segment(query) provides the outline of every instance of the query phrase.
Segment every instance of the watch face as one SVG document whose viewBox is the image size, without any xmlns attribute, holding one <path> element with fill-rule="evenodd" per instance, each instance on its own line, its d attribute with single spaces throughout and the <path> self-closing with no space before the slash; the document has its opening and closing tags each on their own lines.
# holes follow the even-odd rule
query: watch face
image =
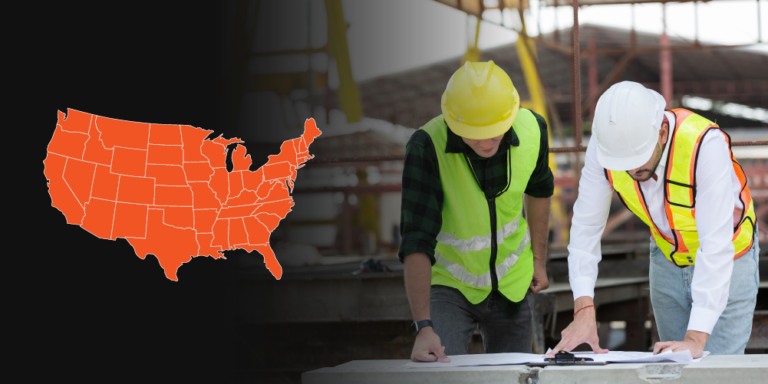
<svg viewBox="0 0 768 384">
<path fill-rule="evenodd" d="M 423 320 L 419 322 L 413 322 L 410 328 L 414 331 L 413 332 L 414 337 L 419 331 L 421 329 L 425 327 L 432 327 L 432 322 L 429 320 Z"/>
</svg>

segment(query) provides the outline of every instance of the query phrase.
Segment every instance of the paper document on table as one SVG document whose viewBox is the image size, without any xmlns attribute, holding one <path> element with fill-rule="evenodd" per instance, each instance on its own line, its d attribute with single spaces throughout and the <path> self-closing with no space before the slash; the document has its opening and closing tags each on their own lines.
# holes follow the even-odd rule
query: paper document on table
<svg viewBox="0 0 768 384">
<path fill-rule="evenodd" d="M 489 354 L 458 355 L 450 356 L 451 363 L 431 362 L 410 362 L 404 365 L 408 368 L 440 368 L 473 366 L 496 365 L 547 364 L 543 355 L 520 353 L 493 353 Z M 679 352 L 667 352 L 655 355 L 651 352 L 633 352 L 613 351 L 603 354 L 596 354 L 592 352 L 573 352 L 576 358 L 593 358 L 593 364 L 608 363 L 642 363 L 665 362 L 678 362 L 682 363 L 697 362 L 710 353 L 705 351 L 701 358 L 694 359 L 688 350 Z"/>
<path fill-rule="evenodd" d="M 573 352 L 576 358 L 592 358 L 594 362 L 619 363 L 640 363 L 663 362 L 697 362 L 710 353 L 705 351 L 702 357 L 694 359 L 688 350 L 675 352 L 665 352 L 655 355 L 651 352 L 613 351 L 602 354 L 597 354 L 591 351 L 585 352 Z"/>
<path fill-rule="evenodd" d="M 535 361 L 543 362 L 543 356 L 539 355 L 523 353 L 491 353 L 487 354 L 458 355 L 450 356 L 451 363 L 431 362 L 409 362 L 404 366 L 410 368 L 435 368 L 456 367 L 471 366 L 494 365 L 509 365 L 526 364 Z"/>
</svg>

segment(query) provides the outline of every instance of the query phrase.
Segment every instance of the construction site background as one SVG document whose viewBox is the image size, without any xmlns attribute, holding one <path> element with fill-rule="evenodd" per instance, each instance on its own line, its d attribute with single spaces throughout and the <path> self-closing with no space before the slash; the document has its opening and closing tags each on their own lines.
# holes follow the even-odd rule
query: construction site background
<svg viewBox="0 0 768 384">
<path fill-rule="evenodd" d="M 254 130 L 252 140 L 263 144 L 249 148 L 255 159 L 271 153 L 286 138 L 295 137 L 305 119 L 313 117 L 324 132 L 311 149 L 315 157 L 299 175 L 294 193 L 296 208 L 270 237 L 276 254 L 286 271 L 282 282 L 269 281 L 258 256 L 242 255 L 232 259 L 239 270 L 232 271 L 226 317 L 258 358 L 264 380 L 298 382 L 301 371 L 362 359 L 409 358 L 413 340 L 408 330 L 410 314 L 397 255 L 400 238 L 400 193 L 405 145 L 413 132 L 440 112 L 439 99 L 451 75 L 463 62 L 492 60 L 510 75 L 525 106 L 547 118 L 556 190 L 552 200 L 548 272 L 552 287 L 536 298 L 534 321 L 534 353 L 555 345 L 574 305 L 568 285 L 567 255 L 570 221 L 597 97 L 611 85 L 622 80 L 633 80 L 662 93 L 671 108 L 685 107 L 719 124 L 734 142 L 733 151 L 745 171 L 755 205 L 763 254 L 768 248 L 768 50 L 763 43 L 765 6 L 759 2 L 725 2 L 751 15 L 738 26 L 719 27 L 741 29 L 741 41 L 730 36 L 699 35 L 702 4 L 604 0 L 488 1 L 351 2 L 327 0 L 274 3 L 240 1 L 234 30 L 249 31 L 239 46 L 249 63 L 240 73 L 244 88 L 233 100 L 232 118 L 246 141 L 251 127 L 269 125 L 269 129 Z M 596 293 L 601 344 L 609 349 L 648 350 L 658 338 L 648 296 L 648 227 L 614 198 L 603 238 L 603 259 Z M 768 345 L 768 257 L 761 255 L 762 283 L 748 353 L 766 353 Z M 617 26 L 617 21 L 578 23 L 579 12 L 590 12 L 608 6 L 627 23 Z M 467 353 L 482 353 L 481 335 L 476 331 Z M 695 31 L 680 32 L 680 19 L 693 19 Z M 270 300 L 256 297 L 270 291 Z"/>
</svg>

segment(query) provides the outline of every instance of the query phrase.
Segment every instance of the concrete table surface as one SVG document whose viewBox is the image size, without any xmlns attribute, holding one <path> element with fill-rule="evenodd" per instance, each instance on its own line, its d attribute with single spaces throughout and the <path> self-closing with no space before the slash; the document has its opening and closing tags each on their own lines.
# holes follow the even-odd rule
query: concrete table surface
<svg viewBox="0 0 768 384">
<path fill-rule="evenodd" d="M 768 355 L 741 355 L 737 356 L 709 356 L 697 363 L 610 364 L 602 366 L 562 366 L 532 367 L 519 365 L 442 368 L 408 369 L 403 367 L 409 360 L 363 360 L 353 361 L 331 368 L 325 368 L 303 373 L 301 382 L 305 384 L 337 383 L 342 384 L 361 383 L 384 384 L 437 383 L 441 384 L 460 383 L 528 383 L 532 384 L 563 383 L 657 383 L 671 379 L 670 384 L 736 383 L 740 384 L 768 382 Z"/>
<path fill-rule="evenodd" d="M 604 366 L 578 367 L 557 366 L 544 368 L 538 373 L 539 383 L 658 383 L 665 380 L 672 380 L 670 384 L 693 383 L 697 384 L 710 383 L 768 383 L 768 355 L 749 355 L 727 356 L 709 356 L 696 363 L 610 364 Z"/>
</svg>

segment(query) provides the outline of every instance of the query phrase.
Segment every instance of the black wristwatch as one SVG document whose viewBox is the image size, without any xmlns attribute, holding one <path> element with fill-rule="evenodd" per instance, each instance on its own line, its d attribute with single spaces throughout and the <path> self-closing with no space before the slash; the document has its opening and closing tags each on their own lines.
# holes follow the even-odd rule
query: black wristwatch
<svg viewBox="0 0 768 384">
<path fill-rule="evenodd" d="M 429 320 L 421 320 L 423 321 L 413 322 L 412 326 L 411 327 L 413 331 L 413 335 L 416 336 L 421 329 L 427 327 L 433 327 L 433 323 Z"/>
</svg>

